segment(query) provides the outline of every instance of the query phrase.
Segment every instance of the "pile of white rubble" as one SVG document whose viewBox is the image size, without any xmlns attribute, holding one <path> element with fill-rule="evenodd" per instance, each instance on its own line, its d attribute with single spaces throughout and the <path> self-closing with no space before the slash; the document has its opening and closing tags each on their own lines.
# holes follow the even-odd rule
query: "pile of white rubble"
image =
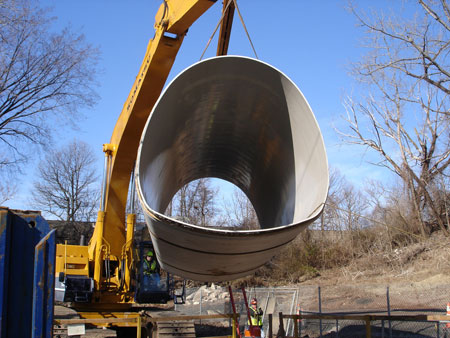
<svg viewBox="0 0 450 338">
<path fill-rule="evenodd" d="M 186 297 L 186 304 L 195 305 L 206 302 L 214 302 L 229 299 L 229 294 L 227 289 L 220 286 L 216 286 L 214 283 L 209 287 L 205 285 L 199 288 L 198 290 Z"/>
</svg>

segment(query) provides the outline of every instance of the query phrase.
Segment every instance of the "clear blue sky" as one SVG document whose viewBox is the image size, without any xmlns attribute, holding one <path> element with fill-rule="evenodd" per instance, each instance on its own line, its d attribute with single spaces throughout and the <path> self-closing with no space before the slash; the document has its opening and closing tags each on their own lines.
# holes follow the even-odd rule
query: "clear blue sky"
<svg viewBox="0 0 450 338">
<path fill-rule="evenodd" d="M 339 141 L 332 127 L 345 112 L 342 102 L 346 94 L 351 93 L 354 83 L 347 73 L 348 62 L 357 60 L 364 51 L 360 46 L 362 30 L 356 27 L 356 19 L 345 9 L 347 2 L 327 0 L 318 1 L 294 0 L 239 0 L 238 4 L 260 59 L 280 69 L 296 83 L 312 107 L 324 136 L 330 166 L 339 168 L 349 181 L 359 185 L 369 175 L 373 178 L 382 174 L 361 160 L 362 149 L 338 146 Z M 41 0 L 42 6 L 53 8 L 52 14 L 57 17 L 54 29 L 71 24 L 73 30 L 85 34 L 87 40 L 100 49 L 102 73 L 98 79 L 100 86 L 98 90 L 100 99 L 93 109 L 85 112 L 86 118 L 80 122 L 78 131 L 66 130 L 58 140 L 56 145 L 63 145 L 75 137 L 89 143 L 98 154 L 98 170 L 101 175 L 103 162 L 102 144 L 109 142 L 114 126 L 140 66 L 149 40 L 154 34 L 154 18 L 161 0 L 131 1 L 107 0 Z M 185 68 L 198 61 L 204 48 L 220 17 L 223 1 L 219 1 L 190 28 L 173 67 L 169 80 Z M 230 42 L 229 54 L 254 56 L 236 12 Z M 29 165 L 29 174 L 24 178 L 18 196 L 7 204 L 13 208 L 30 209 L 27 197 L 40 158 L 34 158 Z M 215 55 L 216 44 L 214 40 L 204 58 Z M 368 9 L 373 1 L 357 1 L 359 8 Z M 377 6 L 388 6 L 388 1 L 378 1 Z"/>
</svg>

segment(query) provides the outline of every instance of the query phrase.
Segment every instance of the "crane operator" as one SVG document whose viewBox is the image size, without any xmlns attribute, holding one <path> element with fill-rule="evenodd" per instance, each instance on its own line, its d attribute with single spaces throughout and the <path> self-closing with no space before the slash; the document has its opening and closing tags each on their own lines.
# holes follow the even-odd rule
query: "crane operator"
<svg viewBox="0 0 450 338">
<path fill-rule="evenodd" d="M 160 281 L 160 276 L 157 262 L 154 256 L 154 251 L 150 250 L 145 254 L 145 258 L 143 262 L 143 280 L 144 278 L 143 282 L 144 288 L 148 287 L 152 289 L 157 288 L 159 287 Z"/>
</svg>

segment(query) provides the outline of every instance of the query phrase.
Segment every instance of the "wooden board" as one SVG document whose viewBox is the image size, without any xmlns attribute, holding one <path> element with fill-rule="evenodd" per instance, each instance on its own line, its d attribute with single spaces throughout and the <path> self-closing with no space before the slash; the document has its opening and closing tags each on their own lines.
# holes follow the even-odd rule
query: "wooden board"
<svg viewBox="0 0 450 338">
<path fill-rule="evenodd" d="M 178 338 L 182 337 L 183 338 L 196 338 L 194 322 L 192 321 L 172 321 L 164 322 L 162 321 L 157 323 L 156 337 L 161 338 L 172 338 L 170 337 Z"/>
</svg>

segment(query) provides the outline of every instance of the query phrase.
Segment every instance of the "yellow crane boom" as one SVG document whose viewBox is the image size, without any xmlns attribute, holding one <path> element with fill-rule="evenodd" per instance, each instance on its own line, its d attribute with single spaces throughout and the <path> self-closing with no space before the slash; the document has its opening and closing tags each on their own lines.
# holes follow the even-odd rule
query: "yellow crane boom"
<svg viewBox="0 0 450 338">
<path fill-rule="evenodd" d="M 166 81 L 186 32 L 190 25 L 208 9 L 215 2 L 208 0 L 165 0 L 155 17 L 155 36 L 149 42 L 145 56 L 135 81 L 116 124 L 109 144 L 104 145 L 104 151 L 109 157 L 110 175 L 107 184 L 104 209 L 104 214 L 99 213 L 99 220 L 103 219 L 103 226 L 96 226 L 93 238 L 100 237 L 96 234 L 102 231 L 102 236 L 110 245 L 111 254 L 119 256 L 125 240 L 125 211 L 131 172 L 135 162 L 139 142 L 143 128 L 154 104 L 158 98 Z M 90 256 L 96 249 L 97 243 L 92 241 L 89 248 Z M 171 36 L 166 33 L 175 34 Z"/>
<path fill-rule="evenodd" d="M 101 205 L 98 214 L 94 232 L 88 246 L 59 245 L 57 249 L 57 274 L 68 275 L 72 274 L 90 277 L 94 285 L 92 300 L 100 308 L 113 308 L 117 305 L 133 304 L 132 279 L 131 272 L 133 256 L 133 238 L 135 218 L 134 214 L 125 215 L 131 176 L 136 159 L 140 137 L 148 117 L 163 88 L 188 28 L 207 10 L 214 4 L 217 0 L 164 0 L 155 17 L 155 35 L 149 42 L 141 67 L 115 126 L 110 142 L 102 146 L 105 156 L 105 169 Z M 224 5 L 224 10 L 228 8 L 225 21 L 219 39 L 218 53 L 226 54 L 231 27 L 232 9 Z"/>
</svg>

